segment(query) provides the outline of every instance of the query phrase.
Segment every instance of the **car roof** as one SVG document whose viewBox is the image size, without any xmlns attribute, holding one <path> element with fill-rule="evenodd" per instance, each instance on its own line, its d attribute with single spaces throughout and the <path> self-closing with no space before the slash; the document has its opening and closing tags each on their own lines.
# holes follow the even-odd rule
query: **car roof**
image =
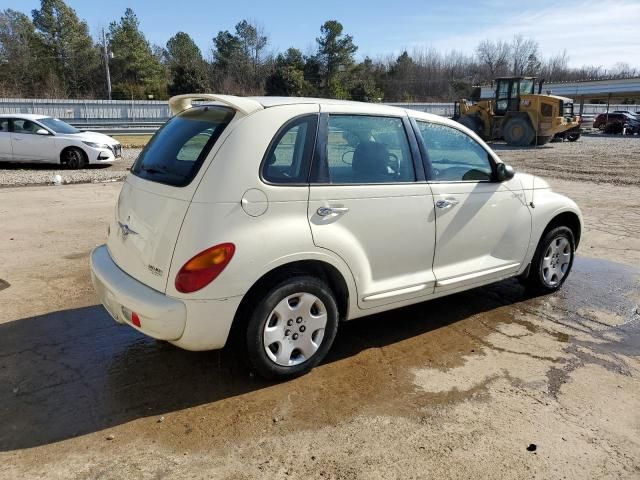
<svg viewBox="0 0 640 480">
<path fill-rule="evenodd" d="M 355 107 L 359 109 L 359 114 L 387 115 L 392 116 L 403 116 L 408 115 L 415 118 L 434 121 L 459 126 L 460 124 L 454 121 L 439 115 L 423 112 L 417 110 L 376 103 L 363 102 L 325 98 L 305 97 L 254 96 L 241 98 L 250 99 L 258 103 L 265 109 L 282 106 L 291 105 L 308 104 L 321 105 L 345 105 Z M 216 101 L 198 104 L 201 105 L 218 105 L 221 103 Z"/>
<path fill-rule="evenodd" d="M 7 114 L 0 114 L 0 118 L 13 118 L 31 120 L 37 120 L 45 118 L 50 118 L 46 116 L 39 114 L 14 113 L 9 113 Z"/>
</svg>

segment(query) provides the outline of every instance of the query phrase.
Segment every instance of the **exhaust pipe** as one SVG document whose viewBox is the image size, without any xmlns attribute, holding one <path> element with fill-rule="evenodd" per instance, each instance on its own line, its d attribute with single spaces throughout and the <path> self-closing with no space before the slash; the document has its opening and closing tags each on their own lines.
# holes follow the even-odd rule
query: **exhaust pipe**
<svg viewBox="0 0 640 480">
<path fill-rule="evenodd" d="M 544 82 L 545 84 L 545 79 L 542 79 L 539 83 L 538 90 L 538 94 L 541 94 L 543 86 Z"/>
</svg>

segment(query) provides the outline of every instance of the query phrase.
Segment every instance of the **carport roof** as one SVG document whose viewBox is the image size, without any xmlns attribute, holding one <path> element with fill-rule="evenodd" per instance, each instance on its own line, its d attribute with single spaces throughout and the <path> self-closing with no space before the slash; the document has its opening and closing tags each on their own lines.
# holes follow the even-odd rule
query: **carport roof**
<svg viewBox="0 0 640 480">
<path fill-rule="evenodd" d="M 567 82 L 554 82 L 544 83 L 542 89 L 544 93 L 550 93 L 554 95 L 563 96 L 571 98 L 580 97 L 599 97 L 606 98 L 610 95 L 613 97 L 625 97 L 635 95 L 640 95 L 640 76 L 635 78 L 594 80 L 587 80 Z M 495 86 L 482 86 L 481 98 L 490 98 L 494 96 Z"/>
</svg>

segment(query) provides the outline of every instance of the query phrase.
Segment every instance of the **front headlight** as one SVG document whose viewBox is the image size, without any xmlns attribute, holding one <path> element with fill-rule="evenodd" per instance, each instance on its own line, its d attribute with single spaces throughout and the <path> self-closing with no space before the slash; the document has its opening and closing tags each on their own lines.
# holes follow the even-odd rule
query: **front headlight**
<svg viewBox="0 0 640 480">
<path fill-rule="evenodd" d="M 108 145 L 107 144 L 103 144 L 86 141 L 83 141 L 84 144 L 93 148 L 100 149 L 109 149 Z"/>
</svg>

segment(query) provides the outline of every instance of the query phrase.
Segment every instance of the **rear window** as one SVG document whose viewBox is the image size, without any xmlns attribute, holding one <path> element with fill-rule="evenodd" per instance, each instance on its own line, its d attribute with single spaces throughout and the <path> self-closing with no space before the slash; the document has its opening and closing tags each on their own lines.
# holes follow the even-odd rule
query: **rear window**
<svg viewBox="0 0 640 480">
<path fill-rule="evenodd" d="M 131 170 L 134 175 L 152 181 L 169 185 L 181 187 L 190 183 L 198 172 L 204 160 L 219 137 L 234 116 L 234 110 L 226 107 L 216 106 L 204 106 L 191 108 L 170 119 L 152 138 L 140 154 Z"/>
</svg>

